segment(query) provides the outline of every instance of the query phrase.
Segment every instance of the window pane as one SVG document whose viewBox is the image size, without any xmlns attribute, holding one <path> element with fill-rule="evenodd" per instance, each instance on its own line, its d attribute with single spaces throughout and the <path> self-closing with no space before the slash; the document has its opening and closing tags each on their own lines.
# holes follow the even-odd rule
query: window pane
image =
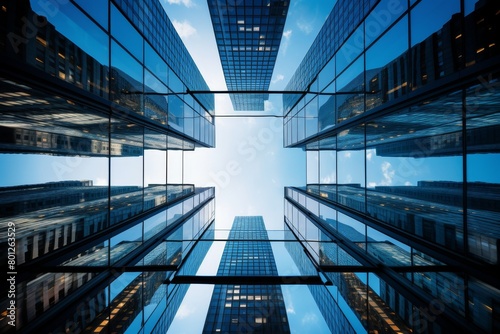
<svg viewBox="0 0 500 334">
<path fill-rule="evenodd" d="M 364 92 L 365 88 L 364 81 L 364 57 L 362 56 L 356 61 L 339 76 L 336 81 L 337 89 L 337 93 L 340 93 L 336 99 L 337 104 L 336 111 L 339 123 L 350 118 L 363 113 L 365 108 L 364 97 Z"/>
<path fill-rule="evenodd" d="M 112 101 L 138 113 L 142 113 L 143 81 L 143 67 L 126 51 L 115 42 L 113 40 L 111 49 L 112 51 L 111 86 L 111 97 Z"/>
<path fill-rule="evenodd" d="M 406 93 L 407 89 L 407 79 L 408 23 L 406 16 L 389 31 L 380 38 L 366 53 L 366 85 L 368 93 L 367 98 L 366 109 L 368 110 L 384 103 L 388 101 L 396 99 Z"/>
<path fill-rule="evenodd" d="M 367 47 L 379 36 L 386 31 L 387 28 L 400 17 L 407 8 L 407 0 L 382 0 L 373 11 L 370 12 L 365 21 L 365 44 Z M 400 35 L 399 37 L 407 38 L 406 36 Z"/>
<path fill-rule="evenodd" d="M 500 90 L 498 86 L 498 79 L 492 77 L 489 81 L 470 87 L 467 91 L 466 101 L 467 105 L 467 117 L 466 121 L 467 137 L 467 220 L 469 253 L 475 257 L 492 264 L 498 264 L 498 242 L 500 235 L 498 224 L 500 217 L 500 179 L 498 171 L 500 164 L 500 154 L 496 148 L 500 147 L 500 140 L 499 136 L 500 130 L 500 113 L 498 107 L 500 100 Z"/>
<path fill-rule="evenodd" d="M 411 34 L 413 81 L 413 89 L 423 86 L 440 78 L 455 72 L 462 66 L 463 57 L 458 57 L 461 53 L 460 48 L 461 38 L 456 38 L 461 36 L 461 17 L 453 14 L 460 13 L 460 0 L 422 0 L 411 12 Z"/>
<path fill-rule="evenodd" d="M 462 105 L 462 92 L 456 92 L 435 100 L 426 101 L 401 112 L 388 115 L 367 124 L 367 184 L 368 212 L 372 217 L 433 242 L 443 245 L 449 249 L 463 251 L 463 234 L 462 199 L 463 187 L 461 113 Z"/>
<path fill-rule="evenodd" d="M 338 202 L 359 211 L 364 212 L 365 208 L 365 171 L 364 173 L 365 163 L 364 136 L 364 126 L 359 126 L 355 128 L 341 133 L 337 137 L 337 169 L 338 174 L 337 178 L 338 186 Z"/>
<path fill-rule="evenodd" d="M 117 40 L 132 54 L 140 61 L 143 62 L 143 39 L 141 36 L 128 20 L 124 17 L 118 9 L 112 4 L 111 7 L 111 32 L 113 37 Z"/>
<path fill-rule="evenodd" d="M 112 119 L 111 136 L 111 204 L 111 224 L 115 224 L 141 213 L 143 209 L 143 143 L 144 129 L 138 125 L 117 119 Z"/>
</svg>

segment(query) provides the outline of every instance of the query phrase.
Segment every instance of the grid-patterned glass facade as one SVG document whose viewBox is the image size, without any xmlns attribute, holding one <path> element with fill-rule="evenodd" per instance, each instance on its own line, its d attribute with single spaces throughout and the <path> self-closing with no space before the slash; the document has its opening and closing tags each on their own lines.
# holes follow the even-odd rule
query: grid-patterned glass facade
<svg viewBox="0 0 500 334">
<path fill-rule="evenodd" d="M 342 312 L 351 313 L 350 322 L 368 331 L 383 330 L 387 332 L 497 332 L 499 327 L 500 280 L 494 269 L 498 266 L 499 214 L 500 184 L 497 171 L 490 167 L 500 164 L 498 131 L 500 92 L 498 85 L 499 45 L 498 23 L 499 3 L 494 1 L 415 1 L 384 0 L 380 1 L 338 1 L 324 26 L 288 86 L 286 90 L 309 90 L 309 94 L 284 96 L 284 144 L 288 147 L 301 147 L 307 151 L 307 186 L 285 190 L 285 222 L 311 254 L 330 280 L 337 300 L 346 306 Z"/>
<path fill-rule="evenodd" d="M 268 94 L 264 93 L 269 87 L 282 36 L 289 5 L 289 1 L 265 0 L 245 0 L 241 1 L 223 0 L 208 0 L 208 3 L 218 49 L 227 86 L 229 91 L 255 91 L 260 92 L 251 94 L 245 93 L 229 94 L 235 110 L 264 110 L 264 100 L 268 100 Z"/>
<path fill-rule="evenodd" d="M 203 260 L 210 243 L 192 248 L 201 235 L 210 235 L 214 218 L 214 189 L 185 184 L 183 151 L 214 146 L 213 95 L 191 96 L 186 91 L 209 89 L 158 1 L 2 1 L 0 9 L 0 163 L 2 174 L 0 181 L 0 258 L 16 281 L 2 284 L 0 331 L 71 333 L 84 332 L 162 332 L 168 327 L 186 291 L 186 287 L 168 283 L 181 268 L 195 270 Z M 183 262 L 188 253 L 191 259 L 187 268 Z"/>
<path fill-rule="evenodd" d="M 158 1 L 102 1 L 90 4 L 84 1 L 68 1 L 51 6 L 35 1 L 7 1 L 0 12 L 2 24 L 2 40 L 0 47 L 3 63 L 11 66 L 4 68 L 3 90 L 10 93 L 2 97 L 2 105 L 6 111 L 22 109 L 27 105 L 45 110 L 55 102 L 54 109 L 63 108 L 76 113 L 101 108 L 116 116 L 129 116 L 150 124 L 181 139 L 187 139 L 197 146 L 210 147 L 214 145 L 214 128 L 212 115 L 214 108 L 214 98 L 210 93 L 197 96 L 186 94 L 187 90 L 209 90 L 207 85 Z M 35 116 L 30 114 L 17 118 L 16 126 L 28 127 L 21 122 L 36 121 Z M 63 106 L 54 100 L 51 92 L 61 98 Z M 57 95 L 62 88 L 66 96 Z M 27 98 L 34 93 L 34 99 Z M 90 103 L 93 108 L 85 108 Z M 19 81 L 20 85 L 10 84 Z"/>
<path fill-rule="evenodd" d="M 249 333 L 253 332 L 264 333 L 290 333 L 286 310 L 280 285 L 226 284 L 222 285 L 215 285 L 207 316 L 203 333 Z M 272 250 L 262 216 L 237 216 L 234 220 L 217 272 L 217 276 L 277 276 L 278 272 Z"/>
</svg>

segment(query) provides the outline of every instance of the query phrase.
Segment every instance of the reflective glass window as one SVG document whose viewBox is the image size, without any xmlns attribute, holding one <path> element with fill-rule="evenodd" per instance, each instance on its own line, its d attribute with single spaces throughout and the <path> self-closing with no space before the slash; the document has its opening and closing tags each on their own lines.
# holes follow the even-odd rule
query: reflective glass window
<svg viewBox="0 0 500 334">
<path fill-rule="evenodd" d="M 316 96 L 306 105 L 305 110 L 305 134 L 306 138 L 311 136 L 317 133 L 318 131 L 318 97 Z"/>
<path fill-rule="evenodd" d="M 166 85 L 164 84 L 155 76 L 149 71 L 145 69 L 145 82 L 144 89 L 145 93 L 144 98 L 144 114 L 147 118 L 163 125 L 167 125 L 168 111 L 168 96 L 167 98 L 168 89 Z"/>
<path fill-rule="evenodd" d="M 167 210 L 167 225 L 170 225 L 176 221 L 182 216 L 183 212 L 182 207 L 182 203 L 180 203 L 173 206 L 174 207 L 169 207 Z"/>
<path fill-rule="evenodd" d="M 306 127 L 305 120 L 305 108 L 302 108 L 295 117 L 297 120 L 297 138 L 299 142 L 305 138 L 305 125 Z"/>
<path fill-rule="evenodd" d="M 412 266 L 411 248 L 407 245 L 376 230 L 370 227 L 367 227 L 367 252 L 378 259 L 387 266 Z"/>
<path fill-rule="evenodd" d="M 350 207 L 359 211 L 364 212 L 365 208 L 365 161 L 364 138 L 364 126 L 358 126 L 358 127 L 348 130 L 337 135 L 337 181 L 338 185 L 337 190 L 337 199 L 339 203 Z"/>
<path fill-rule="evenodd" d="M 108 1 L 98 1 L 76 0 L 72 0 L 80 6 L 94 19 L 106 30 L 108 29 Z"/>
<path fill-rule="evenodd" d="M 319 157 L 319 182 L 323 185 L 328 185 L 335 184 L 337 178 L 336 151 L 332 150 L 320 150 Z"/>
<path fill-rule="evenodd" d="M 141 245 L 143 241 L 143 226 L 142 222 L 115 236 L 110 239 L 110 263 L 113 264 L 127 255 L 133 250 Z"/>
<path fill-rule="evenodd" d="M 143 62 L 143 39 L 136 29 L 132 25 L 115 6 L 111 3 L 111 33 L 113 37 L 117 40 L 132 54 L 140 61 Z"/>
<path fill-rule="evenodd" d="M 360 222 L 353 218 L 341 213 L 338 213 L 338 222 L 337 224 L 338 228 L 338 232 L 352 242 L 356 243 L 360 248 L 365 248 L 366 238 L 366 225 Z"/>
<path fill-rule="evenodd" d="M 334 209 L 330 207 L 323 204 L 320 204 L 320 209 L 319 207 L 320 212 L 319 217 L 335 230 L 337 230 L 337 211 Z"/>
<path fill-rule="evenodd" d="M 145 66 L 158 78 L 165 84 L 168 84 L 168 71 L 169 73 L 168 67 L 166 63 L 150 45 L 149 43 L 145 43 Z M 147 80 L 146 83 L 147 85 Z"/>
<path fill-rule="evenodd" d="M 31 5 L 34 12 L 47 18 L 49 23 L 45 29 L 55 29 L 55 34 L 63 35 L 70 41 L 79 47 L 87 54 L 104 66 L 109 65 L 108 54 L 109 56 L 108 39 L 108 35 L 100 28 L 96 25 L 84 14 L 72 4 L 68 1 L 61 3 L 57 3 L 57 7 L 47 6 L 43 1 L 31 1 Z"/>
<path fill-rule="evenodd" d="M 364 57 L 362 56 L 357 60 L 341 74 L 338 77 L 336 81 L 337 88 L 336 107 L 336 115 L 339 123 L 345 120 L 363 113 L 365 109 L 365 96 L 364 92 L 365 88 L 364 79 Z"/>
<path fill-rule="evenodd" d="M 382 0 L 370 13 L 365 20 L 365 44 L 367 47 L 377 38 L 387 30 L 387 28 L 401 16 L 407 8 L 407 0 Z M 399 37 L 407 38 L 407 37 L 399 34 Z"/>
<path fill-rule="evenodd" d="M 146 241 L 153 237 L 157 234 L 164 230 L 167 226 L 166 217 L 166 210 L 164 210 L 149 218 L 144 221 L 144 241 Z"/>
<path fill-rule="evenodd" d="M 352 34 L 346 41 L 335 55 L 336 63 L 336 72 L 340 73 L 359 56 L 364 50 L 364 24 L 361 24 Z"/>
<path fill-rule="evenodd" d="M 319 171 L 318 167 L 319 159 L 318 155 L 318 151 L 307 151 L 307 184 L 314 184 L 318 183 L 318 175 Z"/>
<path fill-rule="evenodd" d="M 411 11 L 411 34 L 413 81 L 413 89 L 423 86 L 440 78 L 455 72 L 462 66 L 463 57 L 459 57 L 461 54 L 460 50 L 461 46 L 461 17 L 453 14 L 460 13 L 460 0 L 423 0 L 416 5 Z"/>
<path fill-rule="evenodd" d="M 170 184 L 183 184 L 183 151 L 177 150 L 168 150 L 167 165 L 167 182 Z"/>
<path fill-rule="evenodd" d="M 332 127 L 336 122 L 337 118 L 335 112 L 336 96 L 332 93 L 335 93 L 335 81 L 328 86 L 324 89 L 323 93 L 318 96 L 318 132 Z"/>
<path fill-rule="evenodd" d="M 373 108 L 386 102 L 397 98 L 406 93 L 408 84 L 407 68 L 408 68 L 407 58 L 408 42 L 408 21 L 406 15 L 373 45 L 366 51 L 366 87 L 367 91 L 366 106 L 366 110 Z"/>
<path fill-rule="evenodd" d="M 167 162 L 166 139 L 166 135 L 158 133 L 149 129 L 145 129 L 144 142 L 144 211 L 167 202 L 167 189 L 166 185 L 167 173 Z"/>
<path fill-rule="evenodd" d="M 16 230 L 16 242 L 19 248 L 17 252 L 17 265 L 23 264 L 48 253 L 62 248 L 102 230 L 108 226 L 107 212 L 109 191 L 108 126 L 109 118 L 77 103 L 54 96 L 10 82 L 2 81 L 2 110 L 0 118 L 0 129 L 3 151 L 0 155 L 0 169 L 2 176 L 0 180 L 0 224 L 6 227 L 9 221 L 23 227 Z M 23 103 L 28 96 L 32 102 L 29 108 L 19 108 L 19 103 Z"/>
<path fill-rule="evenodd" d="M 138 113 L 142 113 L 143 87 L 143 67 L 131 55 L 115 42 L 113 40 L 111 49 L 112 51 L 112 57 L 111 61 L 112 65 L 111 72 L 111 97 L 112 101 Z"/>
<path fill-rule="evenodd" d="M 434 100 L 429 100 L 405 110 L 382 117 L 366 125 L 367 147 L 366 155 L 367 173 L 367 210 L 370 215 L 384 222 L 420 236 L 429 241 L 444 245 L 449 249 L 463 251 L 463 215 L 462 202 L 463 198 L 462 122 L 461 118 L 462 108 L 462 93 L 458 91 Z"/>
<path fill-rule="evenodd" d="M 111 209 L 111 224 L 116 224 L 123 220 L 134 216 L 143 211 L 143 184 L 144 128 L 135 124 L 117 119 L 112 119 L 111 134 L 111 145 L 110 149 L 111 157 Z"/>
<path fill-rule="evenodd" d="M 335 68 L 335 58 L 332 58 L 325 66 L 321 71 L 319 74 L 318 79 L 318 91 L 322 91 L 332 82 L 335 77 L 336 73 Z"/>
<path fill-rule="evenodd" d="M 500 91 L 497 78 L 493 76 L 486 80 L 482 80 L 481 84 L 474 85 L 466 90 L 466 96 L 467 170 L 467 222 L 469 253 L 473 256 L 491 264 L 498 264 L 498 241 L 500 237 L 500 232 L 497 227 L 500 217 L 500 204 L 498 199 L 500 192 L 500 179 L 497 166 L 500 166 L 500 153 L 495 149 L 488 149 L 500 146 L 500 139 L 498 135 L 500 131 L 500 114 L 498 107 L 500 100 Z"/>
</svg>

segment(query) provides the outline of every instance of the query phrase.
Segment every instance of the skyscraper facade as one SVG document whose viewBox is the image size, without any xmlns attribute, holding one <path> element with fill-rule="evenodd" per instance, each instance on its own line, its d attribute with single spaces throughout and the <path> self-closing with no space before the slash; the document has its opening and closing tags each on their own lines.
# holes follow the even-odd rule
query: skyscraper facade
<svg viewBox="0 0 500 334">
<path fill-rule="evenodd" d="M 244 0 L 240 1 L 224 0 L 208 0 L 213 27 L 228 91 L 242 91 L 242 93 L 229 94 L 235 110 L 264 110 L 264 100 L 268 99 L 267 89 L 268 90 L 282 37 L 289 6 L 289 1 L 273 0 Z"/>
<path fill-rule="evenodd" d="M 290 333 L 287 315 L 280 285 L 263 284 L 257 285 L 249 284 L 247 279 L 245 284 L 231 284 L 215 285 L 204 328 L 202 333 L 251 333 L 255 332 L 262 333 Z M 262 216 L 237 216 L 234 220 L 217 272 L 217 276 L 247 277 L 258 276 L 277 276 L 278 272 L 273 253 Z"/>
<path fill-rule="evenodd" d="M 288 147 L 300 147 L 307 151 L 307 185 L 285 189 L 285 223 L 302 242 L 335 288 L 332 294 L 345 305 L 344 312 L 353 312 L 351 323 L 368 331 L 397 332 L 497 332 L 499 327 L 500 280 L 496 270 L 499 257 L 499 189 L 498 173 L 488 166 L 498 166 L 500 142 L 496 132 L 500 117 L 497 106 L 500 101 L 499 77 L 498 3 L 494 1 L 405 1 L 393 0 L 371 1 L 347 1 L 339 0 L 286 89 L 301 93 L 284 95 L 284 144 Z"/>
<path fill-rule="evenodd" d="M 169 284 L 169 280 L 183 265 L 186 254 L 190 254 L 192 270 L 200 264 L 206 252 L 201 245 L 196 251 L 192 248 L 201 235 L 210 234 L 214 217 L 214 190 L 183 183 L 183 151 L 214 146 L 214 95 L 192 96 L 188 91 L 209 89 L 159 1 L 2 1 L 0 8 L 0 186 L 0 257 L 3 269 L 9 262 L 9 284 L 1 283 L 1 331 L 72 333 L 89 332 L 162 331 L 171 321 L 186 291 L 185 287 Z"/>
</svg>

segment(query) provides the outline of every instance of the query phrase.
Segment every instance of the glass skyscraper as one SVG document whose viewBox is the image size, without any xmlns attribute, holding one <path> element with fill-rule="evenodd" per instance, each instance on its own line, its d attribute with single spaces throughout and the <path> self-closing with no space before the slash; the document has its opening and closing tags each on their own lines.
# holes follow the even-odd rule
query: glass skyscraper
<svg viewBox="0 0 500 334">
<path fill-rule="evenodd" d="M 187 49 L 165 10 L 169 4 L 162 0 L 4 0 L 0 2 L 0 260 L 8 278 L 0 284 L 0 332 L 41 333 L 175 333 L 182 318 L 197 324 L 202 333 L 500 333 L 500 85 L 500 0 L 335 0 L 320 31 L 290 76 L 282 95 L 283 147 L 304 150 L 304 161 L 293 160 L 279 178 L 304 163 L 306 180 L 284 188 L 277 207 L 278 225 L 263 216 L 236 216 L 229 231 L 216 224 L 216 192 L 226 187 L 189 183 L 189 173 L 210 181 L 210 163 L 192 158 L 198 149 L 215 147 L 215 120 L 217 116 L 250 117 L 216 111 L 215 97 Z M 305 1 L 249 0 L 206 0 L 204 27 L 212 28 L 233 110 L 263 111 L 283 34 L 299 27 L 290 18 Z M 234 152 L 224 151 L 226 175 L 237 178 L 263 152 L 277 131 L 263 129 L 232 146 L 246 165 L 230 159 Z M 217 206 L 230 210 L 256 187 L 264 200 L 271 200 L 262 180 L 252 180 Z M 256 124 L 253 119 L 246 120 L 242 135 Z M 247 195 L 242 211 L 253 209 Z M 206 296 L 193 296 L 192 291 L 201 287 Z M 192 1 L 173 1 L 188 6 Z"/>
<path fill-rule="evenodd" d="M 2 1 L 0 9 L 0 109 L 0 152 L 2 179 L 0 186 L 0 258 L 3 265 L 9 263 L 8 277 L 16 277 L 8 286 L 2 281 L 0 331 L 50 333 L 153 331 L 161 332 L 169 325 L 186 291 L 186 287 L 166 283 L 180 268 L 185 268 L 184 259 L 189 252 L 191 271 L 200 265 L 206 252 L 207 242 L 193 250 L 196 240 L 213 232 L 215 190 L 183 183 L 183 151 L 214 146 L 214 98 L 210 93 L 199 97 L 186 94 L 187 90 L 208 90 L 207 85 L 158 1 L 17 1 Z M 16 309 L 14 319 L 8 307 Z"/>
<path fill-rule="evenodd" d="M 202 333 L 250 333 L 254 332 L 263 333 L 290 333 L 283 297 L 280 285 L 265 284 L 255 285 L 251 284 L 233 284 L 215 285 L 204 328 Z M 216 276 L 250 277 L 255 276 L 277 276 L 278 272 L 273 252 L 262 216 L 237 216 L 234 221 L 225 246 Z"/>
<path fill-rule="evenodd" d="M 307 185 L 285 189 L 285 223 L 309 251 L 336 288 L 334 296 L 348 305 L 355 315 L 350 323 L 357 323 L 369 332 L 495 332 L 499 330 L 500 279 L 494 272 L 499 260 L 499 192 L 498 173 L 487 166 L 498 165 L 498 135 L 500 92 L 498 85 L 498 25 L 499 3 L 494 1 L 405 1 L 393 0 L 371 1 L 345 1 L 339 0 L 286 89 L 305 93 L 284 96 L 284 142 L 287 147 L 300 147 L 307 151 Z"/>
<path fill-rule="evenodd" d="M 269 88 L 284 28 L 290 1 L 272 0 L 244 0 L 240 1 L 224 0 L 209 0 L 208 2 L 219 54 L 223 69 L 227 87 L 229 91 L 242 91 L 242 93 L 229 94 L 235 110 L 264 110 L 264 100 L 268 100 L 268 94 L 265 93 Z"/>
</svg>

